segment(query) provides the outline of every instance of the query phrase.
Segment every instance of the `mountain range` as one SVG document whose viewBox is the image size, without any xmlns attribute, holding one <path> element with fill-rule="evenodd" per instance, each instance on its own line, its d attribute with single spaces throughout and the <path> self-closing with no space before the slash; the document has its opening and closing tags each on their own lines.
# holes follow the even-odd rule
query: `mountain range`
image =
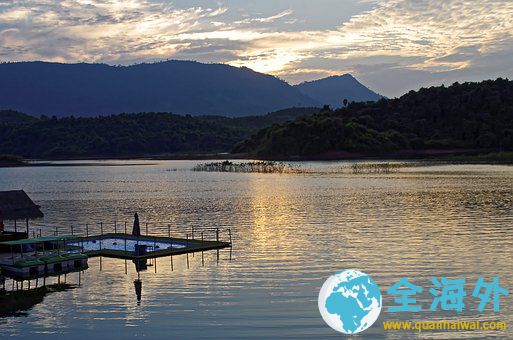
<svg viewBox="0 0 513 340">
<path fill-rule="evenodd" d="M 20 111 L 38 117 L 42 115 L 59 117 L 72 116 L 85 117 L 123 113 L 142 112 L 172 112 L 176 114 L 205 115 L 218 115 L 230 117 L 257 115 L 293 107 L 320 107 L 326 104 L 340 107 L 343 98 L 352 101 L 363 101 L 380 99 L 379 95 L 368 89 L 351 76 L 331 77 L 326 79 L 293 86 L 273 76 L 256 72 L 244 67 L 240 68 L 222 64 L 207 64 L 191 61 L 170 60 L 164 62 L 126 66 L 112 66 L 104 64 L 70 64 L 43 62 L 20 62 L 0 64 L 0 109 L 10 109 Z"/>
<path fill-rule="evenodd" d="M 238 117 L 177 115 L 165 112 L 149 112 L 91 117 L 35 117 L 11 110 L 0 110 L 0 153 L 41 159 L 104 157 L 179 157 L 220 153 L 227 157 L 248 157 L 254 159 L 326 159 L 372 155 L 407 157 L 459 152 L 497 152 L 502 159 L 502 151 L 513 151 L 513 81 L 499 78 L 478 83 L 456 83 L 448 87 L 442 86 L 411 91 L 399 98 L 364 102 L 352 102 L 340 109 L 320 108 L 292 108 L 263 115 Z"/>
</svg>

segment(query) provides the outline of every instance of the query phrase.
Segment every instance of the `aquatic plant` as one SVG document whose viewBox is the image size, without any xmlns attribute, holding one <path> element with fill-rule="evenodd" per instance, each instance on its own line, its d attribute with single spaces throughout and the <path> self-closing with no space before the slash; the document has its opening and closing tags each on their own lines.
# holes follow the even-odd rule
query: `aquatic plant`
<svg viewBox="0 0 513 340">
<path fill-rule="evenodd" d="M 406 163 L 391 163 L 385 162 L 387 163 L 355 163 L 351 165 L 351 169 L 353 174 L 386 174 L 396 172 L 401 168 L 414 166 Z"/>
<path fill-rule="evenodd" d="M 194 171 L 219 172 L 230 172 L 253 173 L 300 173 L 305 172 L 298 166 L 294 166 L 288 163 L 267 161 L 258 161 L 237 163 L 226 160 L 227 161 L 220 162 L 204 163 L 198 164 L 191 169 Z"/>
</svg>

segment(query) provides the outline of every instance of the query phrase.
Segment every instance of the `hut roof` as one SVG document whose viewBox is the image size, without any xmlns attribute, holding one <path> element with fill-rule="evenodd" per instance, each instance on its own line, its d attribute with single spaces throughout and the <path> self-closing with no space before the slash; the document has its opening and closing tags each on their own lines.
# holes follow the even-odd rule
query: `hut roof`
<svg viewBox="0 0 513 340">
<path fill-rule="evenodd" d="M 35 204 L 23 190 L 15 190 L 11 191 L 0 191 L 0 219 L 6 220 L 21 219 L 27 219 L 40 218 L 44 216 L 40 209 L 40 206 Z"/>
</svg>

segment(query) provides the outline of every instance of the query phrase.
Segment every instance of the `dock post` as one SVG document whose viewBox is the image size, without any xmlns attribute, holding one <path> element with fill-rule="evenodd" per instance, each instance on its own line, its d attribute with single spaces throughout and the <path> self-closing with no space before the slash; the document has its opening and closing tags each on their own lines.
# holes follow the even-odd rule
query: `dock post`
<svg viewBox="0 0 513 340">
<path fill-rule="evenodd" d="M 74 229 L 72 224 L 71 227 L 71 235 L 74 235 Z"/>
<path fill-rule="evenodd" d="M 17 221 L 15 218 L 14 222 L 15 234 L 17 231 Z"/>
<path fill-rule="evenodd" d="M 59 235 L 58 234 L 58 230 L 56 226 L 55 228 L 55 236 Z"/>
<path fill-rule="evenodd" d="M 202 266 L 204 266 L 204 253 L 202 250 L 201 254 L 202 258 Z M 204 237 L 204 233 L 202 230 L 201 235 L 201 239 L 203 243 Z"/>
<path fill-rule="evenodd" d="M 116 235 L 117 231 L 117 223 L 118 222 L 114 221 L 114 232 Z"/>
<path fill-rule="evenodd" d="M 194 240 L 194 226 L 191 226 L 191 240 Z M 193 252 L 192 255 L 192 257 L 195 257 L 195 252 Z"/>
<path fill-rule="evenodd" d="M 229 235 L 229 240 L 231 246 L 232 243 L 232 238 L 231 229 L 230 228 L 228 229 Z"/>
<path fill-rule="evenodd" d="M 216 241 L 219 242 L 219 228 L 216 228 Z M 220 251 L 221 250 L 217 249 L 217 264 L 219 264 Z"/>
<path fill-rule="evenodd" d="M 187 251 L 186 256 L 187 269 L 189 269 L 189 258 L 188 254 L 189 254 Z M 186 234 L 186 241 L 187 239 L 186 244 L 188 248 L 189 245 L 189 234 Z"/>
<path fill-rule="evenodd" d="M 148 224 L 146 221 L 146 237 L 148 234 Z"/>
<path fill-rule="evenodd" d="M 127 223 L 125 220 L 124 225 L 124 233 L 127 234 Z"/>
<path fill-rule="evenodd" d="M 39 237 L 42 237 L 42 230 L 40 227 L 39 232 Z"/>
<path fill-rule="evenodd" d="M 103 235 L 103 224 L 101 221 L 100 223 L 101 235 Z"/>
</svg>

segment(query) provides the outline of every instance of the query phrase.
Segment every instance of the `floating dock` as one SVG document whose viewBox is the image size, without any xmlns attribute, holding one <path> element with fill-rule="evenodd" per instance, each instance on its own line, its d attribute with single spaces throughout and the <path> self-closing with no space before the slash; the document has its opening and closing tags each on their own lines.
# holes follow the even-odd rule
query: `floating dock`
<svg viewBox="0 0 513 340">
<path fill-rule="evenodd" d="M 76 235 L 72 226 L 70 234 L 58 234 L 56 227 L 54 236 L 41 236 L 41 230 L 39 237 L 0 242 L 0 266 L 7 275 L 24 278 L 35 277 L 50 274 L 58 275 L 70 271 L 88 268 L 87 259 L 91 257 L 107 257 L 127 260 L 140 261 L 162 257 L 216 250 L 219 261 L 219 249 L 232 248 L 232 237 L 231 230 L 227 228 L 229 242 L 220 240 L 220 229 L 201 230 L 197 235 L 202 237 L 198 239 L 194 239 L 194 228 L 191 228 L 191 233 L 186 233 L 185 238 L 173 237 L 169 225 L 167 237 L 148 235 L 148 225 L 146 225 L 146 235 L 127 234 L 125 223 L 125 233 L 118 233 L 114 224 L 114 233 L 103 233 L 103 224 L 100 223 L 100 234 L 90 235 L 86 224 L 86 235 Z M 209 240 L 205 239 L 205 231 L 209 234 Z M 215 232 L 215 238 L 211 239 L 211 232 Z"/>
<path fill-rule="evenodd" d="M 81 253 L 85 254 L 90 257 L 99 257 L 99 256 L 123 259 L 139 260 L 206 251 L 227 248 L 232 246 L 231 242 L 192 239 L 186 238 L 164 237 L 144 235 L 137 236 L 121 233 L 106 233 L 108 234 L 89 236 L 85 237 L 79 236 L 65 243 L 69 246 L 80 248 Z"/>
</svg>

